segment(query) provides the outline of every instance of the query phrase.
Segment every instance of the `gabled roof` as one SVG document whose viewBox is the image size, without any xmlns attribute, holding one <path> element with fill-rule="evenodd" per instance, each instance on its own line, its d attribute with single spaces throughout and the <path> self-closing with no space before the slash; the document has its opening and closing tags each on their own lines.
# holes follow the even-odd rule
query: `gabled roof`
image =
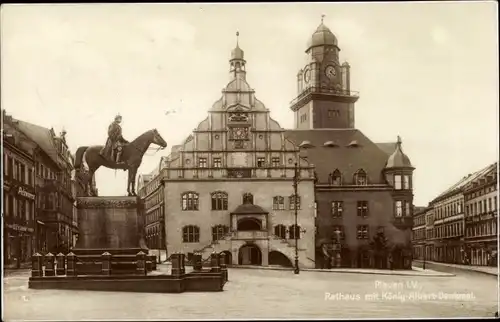
<svg viewBox="0 0 500 322">
<path fill-rule="evenodd" d="M 475 187 L 474 183 L 479 183 L 480 179 L 485 179 L 489 176 L 497 172 L 498 163 L 496 162 L 484 169 L 484 171 L 480 171 L 482 172 L 472 180 L 471 180 L 465 185 L 463 186 L 464 190 L 468 190 Z"/>
<path fill-rule="evenodd" d="M 481 176 L 487 173 L 491 170 L 495 168 L 496 168 L 496 163 L 492 164 L 491 164 L 484 168 L 469 175 L 464 177 L 456 183 L 436 197 L 437 198 L 434 198 L 432 202 L 434 202 L 441 198 L 451 194 L 462 189 L 467 185 Z"/>
<path fill-rule="evenodd" d="M 359 169 L 363 169 L 367 173 L 369 183 L 374 183 L 385 184 L 382 174 L 384 168 L 388 157 L 387 153 L 383 151 L 360 131 L 356 129 L 329 129 L 295 130 L 285 131 L 285 136 L 293 142 L 298 145 L 305 141 L 311 142 L 312 147 L 305 149 L 303 155 L 307 155 L 307 159 L 309 163 L 314 165 L 317 176 L 320 183 L 328 183 L 328 175 L 337 169 L 341 172 L 343 180 L 346 184 L 350 184 L 353 180 L 353 176 Z M 339 146 L 334 148 L 323 145 L 328 141 L 332 141 Z M 353 141 L 357 142 L 357 146 L 348 146 Z"/>
<path fill-rule="evenodd" d="M 58 154 L 57 147 L 55 146 L 51 132 L 51 130 L 44 127 L 27 122 L 19 120 L 15 120 L 17 128 L 37 144 L 51 159 L 56 165 L 61 166 L 58 161 Z"/>
</svg>

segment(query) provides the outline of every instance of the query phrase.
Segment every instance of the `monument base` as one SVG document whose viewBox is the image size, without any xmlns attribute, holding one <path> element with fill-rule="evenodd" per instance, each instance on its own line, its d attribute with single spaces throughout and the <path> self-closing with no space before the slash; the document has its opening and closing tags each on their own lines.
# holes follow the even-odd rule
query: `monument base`
<svg viewBox="0 0 500 322">
<path fill-rule="evenodd" d="M 136 270 L 136 257 L 139 252 L 148 253 L 148 249 L 144 240 L 144 203 L 139 197 L 116 197 L 77 197 L 78 220 L 80 233 L 76 247 L 72 251 L 76 258 L 75 263 L 76 275 L 102 275 L 102 255 L 106 253 L 111 257 L 110 268 L 111 275 L 128 275 L 139 274 Z M 146 270 L 151 272 L 152 268 L 151 257 L 147 257 Z"/>
</svg>

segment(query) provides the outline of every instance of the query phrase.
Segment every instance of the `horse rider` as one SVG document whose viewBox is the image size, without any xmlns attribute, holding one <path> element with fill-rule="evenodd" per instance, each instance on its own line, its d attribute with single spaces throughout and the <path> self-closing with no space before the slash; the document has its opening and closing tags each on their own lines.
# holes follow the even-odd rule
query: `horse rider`
<svg viewBox="0 0 500 322">
<path fill-rule="evenodd" d="M 122 129 L 120 124 L 122 120 L 121 115 L 117 115 L 112 123 L 108 126 L 108 138 L 104 147 L 101 151 L 101 155 L 107 159 L 120 165 L 125 163 L 121 159 L 122 149 L 123 151 L 123 145 L 130 143 L 122 137 Z"/>
</svg>

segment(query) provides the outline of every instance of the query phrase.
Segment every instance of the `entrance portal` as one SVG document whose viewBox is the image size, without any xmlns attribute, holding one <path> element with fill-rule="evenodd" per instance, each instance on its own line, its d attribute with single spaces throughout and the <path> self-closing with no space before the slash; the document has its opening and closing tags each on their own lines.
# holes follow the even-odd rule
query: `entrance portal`
<svg viewBox="0 0 500 322">
<path fill-rule="evenodd" d="M 257 231 L 261 230 L 261 221 L 257 219 L 253 218 L 243 218 L 238 221 L 237 226 L 237 230 L 240 231 Z"/>
<path fill-rule="evenodd" d="M 238 261 L 239 265 L 262 265 L 262 254 L 260 249 L 255 245 L 245 245 L 240 248 L 238 256 Z"/>
</svg>

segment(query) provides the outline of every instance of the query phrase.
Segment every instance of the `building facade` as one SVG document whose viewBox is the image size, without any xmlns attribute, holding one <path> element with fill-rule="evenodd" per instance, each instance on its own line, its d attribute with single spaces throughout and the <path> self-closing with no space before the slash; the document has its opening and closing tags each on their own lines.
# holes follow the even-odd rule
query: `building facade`
<svg viewBox="0 0 500 322">
<path fill-rule="evenodd" d="M 150 174 L 138 176 L 138 194 L 144 201 L 145 209 L 144 213 L 145 235 L 146 244 L 150 250 L 164 250 L 166 245 L 165 236 L 164 197 L 164 187 L 160 176 L 159 175 L 159 168 Z M 163 157 L 160 162 L 160 165 L 163 161 Z"/>
<path fill-rule="evenodd" d="M 413 259 L 424 259 L 426 246 L 427 221 L 427 216 L 430 208 L 424 207 L 415 207 L 413 217 L 412 239 L 413 255 Z"/>
<path fill-rule="evenodd" d="M 465 255 L 464 261 L 472 265 L 483 265 L 496 266 L 498 261 L 497 251 L 498 235 L 498 197 L 497 182 L 498 164 L 494 163 L 486 168 L 482 173 L 475 178 L 464 187 L 465 211 Z"/>
<path fill-rule="evenodd" d="M 13 120 L 16 128 L 36 144 L 34 156 L 35 173 L 36 209 L 36 249 L 43 254 L 49 252 L 56 254 L 60 252 L 68 253 L 77 233 L 77 221 L 74 215 L 74 194 L 72 190 L 71 174 L 73 169 L 71 156 L 65 138 L 66 132 L 62 131 L 58 137 L 53 130 L 27 122 L 19 120 Z"/>
<path fill-rule="evenodd" d="M 19 268 L 23 264 L 29 262 L 34 251 L 36 251 L 35 210 L 35 179 L 34 172 L 35 168 L 34 153 L 36 146 L 32 141 L 17 130 L 11 116 L 3 114 L 3 202 L 3 214 L 4 226 L 3 237 L 4 249 L 3 253 L 4 257 L 4 266 L 9 267 L 13 266 Z"/>
<path fill-rule="evenodd" d="M 314 165 L 317 174 L 316 193 L 317 208 L 316 267 L 330 267 L 335 247 L 340 248 L 341 266 L 348 267 L 411 268 L 411 236 L 413 201 L 412 173 L 414 169 L 408 157 L 403 153 L 401 139 L 394 143 L 374 143 L 355 127 L 355 104 L 360 94 L 351 90 L 350 65 L 346 62 L 340 63 L 338 39 L 322 22 L 310 39 L 306 50 L 307 60 L 305 67 L 299 70 L 297 77 L 298 97 L 291 102 L 291 109 L 294 114 L 295 128 L 286 132 L 286 136 L 305 151 L 308 161 Z"/>
<path fill-rule="evenodd" d="M 229 65 L 229 82 L 222 91 L 222 97 L 208 110 L 208 115 L 182 144 L 173 147 L 170 155 L 164 159 L 157 179 L 152 178 L 148 185 L 151 193 L 145 195 L 152 200 L 150 205 L 153 227 L 157 221 L 157 216 L 164 217 L 165 237 L 164 243 L 169 254 L 178 251 L 186 253 L 202 252 L 204 260 L 214 251 L 226 253 L 230 264 L 270 265 L 280 263 L 291 266 L 295 257 L 295 236 L 298 241 L 297 249 L 299 266 L 314 267 L 314 212 L 314 171 L 307 161 L 300 158 L 298 147 L 285 137 L 285 132 L 276 121 L 271 118 L 269 109 L 255 97 L 255 92 L 246 81 L 246 63 L 243 50 L 237 45 L 231 54 Z M 298 185 L 298 195 L 294 194 L 293 181 L 295 174 L 295 162 L 301 179 Z M 163 202 L 157 199 L 155 189 L 163 193 Z M 294 208 L 297 204 L 297 221 Z M 153 229 L 153 234 L 159 234 Z"/>
<path fill-rule="evenodd" d="M 496 212 L 497 206 L 496 173 L 497 165 L 496 163 L 464 177 L 431 201 L 426 210 L 418 214 L 425 216 L 425 240 L 422 241 L 419 234 L 419 242 L 414 242 L 414 253 L 421 254 L 420 248 L 424 245 L 427 250 L 425 259 L 446 263 L 480 265 L 488 265 L 496 262 L 497 225 Z M 421 219 L 418 219 L 418 226 L 415 222 L 414 231 L 422 229 L 421 224 Z"/>
</svg>

